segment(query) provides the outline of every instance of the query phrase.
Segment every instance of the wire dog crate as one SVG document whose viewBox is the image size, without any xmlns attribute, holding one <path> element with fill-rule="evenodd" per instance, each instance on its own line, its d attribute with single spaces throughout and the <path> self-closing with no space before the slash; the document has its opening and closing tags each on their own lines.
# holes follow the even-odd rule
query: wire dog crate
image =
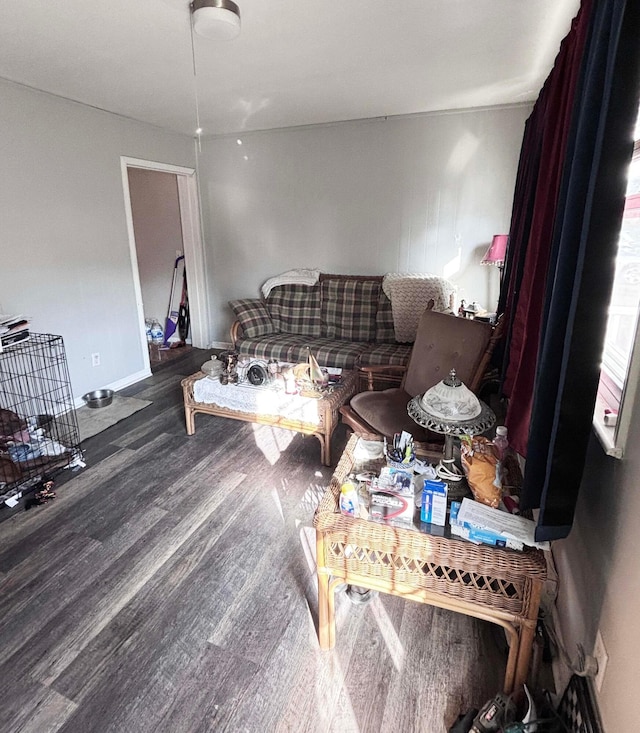
<svg viewBox="0 0 640 733">
<path fill-rule="evenodd" d="M 80 439 L 63 340 L 61 336 L 31 333 L 28 340 L 7 348 L 0 355 L 0 501 L 5 501 L 51 477 L 60 470 L 81 461 Z"/>
</svg>

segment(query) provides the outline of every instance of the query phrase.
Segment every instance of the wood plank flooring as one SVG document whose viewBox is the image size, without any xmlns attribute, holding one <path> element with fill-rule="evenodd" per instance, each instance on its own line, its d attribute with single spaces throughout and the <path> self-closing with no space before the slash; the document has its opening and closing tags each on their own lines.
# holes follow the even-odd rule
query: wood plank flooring
<svg viewBox="0 0 640 733">
<path fill-rule="evenodd" d="M 317 615 L 312 514 L 332 471 L 321 465 L 319 441 L 272 428 L 198 414 L 195 436 L 186 437 L 180 380 L 198 369 L 211 352 L 185 350 L 184 354 L 156 366 L 154 375 L 122 392 L 151 400 L 153 404 L 84 443 L 87 469 L 61 475 L 56 484 L 57 499 L 47 505 L 3 515 L 0 525 L 0 731 L 11 733 L 266 732 L 275 731 L 357 733 L 400 732 L 443 733 L 461 710 L 480 706 L 500 688 L 505 661 L 492 626 L 457 614 L 382 595 L 365 606 L 354 606 L 342 592 L 337 597 L 337 647 L 332 652 L 320 652 L 316 635 Z M 332 454 L 337 462 L 347 437 L 342 425 L 335 434 Z"/>
</svg>

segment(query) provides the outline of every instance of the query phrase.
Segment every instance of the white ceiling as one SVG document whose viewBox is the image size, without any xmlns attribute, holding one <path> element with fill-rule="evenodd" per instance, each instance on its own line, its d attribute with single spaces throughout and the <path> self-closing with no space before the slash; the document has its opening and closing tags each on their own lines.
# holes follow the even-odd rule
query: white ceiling
<svg viewBox="0 0 640 733">
<path fill-rule="evenodd" d="M 440 110 L 522 102 L 535 99 L 579 5 L 577 0 L 331 0 L 236 0 L 242 12 L 242 32 L 234 41 L 215 42 L 194 36 L 201 127 L 207 135 Z M 0 77 L 162 127 L 190 134 L 195 130 L 195 97 L 188 0 L 0 0 Z"/>
</svg>

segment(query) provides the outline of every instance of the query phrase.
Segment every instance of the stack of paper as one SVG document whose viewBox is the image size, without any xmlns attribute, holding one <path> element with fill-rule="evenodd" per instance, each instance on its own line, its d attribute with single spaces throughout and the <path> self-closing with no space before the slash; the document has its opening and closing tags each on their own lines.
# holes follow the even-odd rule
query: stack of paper
<svg viewBox="0 0 640 733">
<path fill-rule="evenodd" d="M 464 497 L 461 505 L 457 502 L 452 502 L 450 520 L 452 533 L 477 543 L 481 543 L 521 550 L 524 545 L 532 546 L 541 549 L 549 549 L 549 542 L 535 542 L 535 523 L 531 520 L 489 507 L 479 502 Z"/>
<path fill-rule="evenodd" d="M 4 349 L 29 339 L 29 320 L 25 316 L 19 315 L 0 315 L 0 352 Z"/>
</svg>

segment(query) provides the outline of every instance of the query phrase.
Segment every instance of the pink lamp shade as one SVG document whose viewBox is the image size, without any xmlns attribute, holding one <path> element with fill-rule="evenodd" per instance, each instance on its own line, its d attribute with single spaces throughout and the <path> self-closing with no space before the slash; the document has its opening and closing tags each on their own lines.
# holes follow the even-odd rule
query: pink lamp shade
<svg viewBox="0 0 640 733">
<path fill-rule="evenodd" d="M 485 265 L 492 265 L 500 267 L 504 265 L 506 251 L 509 237 L 505 234 L 493 235 L 492 242 L 485 254 L 480 264 Z"/>
</svg>

